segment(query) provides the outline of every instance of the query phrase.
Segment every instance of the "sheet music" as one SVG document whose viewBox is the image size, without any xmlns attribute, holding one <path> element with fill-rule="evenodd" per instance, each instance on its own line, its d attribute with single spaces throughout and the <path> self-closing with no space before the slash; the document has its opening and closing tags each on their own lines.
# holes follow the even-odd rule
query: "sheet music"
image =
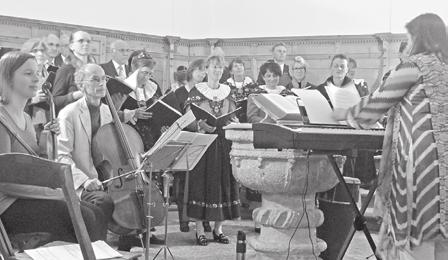
<svg viewBox="0 0 448 260">
<path fill-rule="evenodd" d="M 360 95 L 356 88 L 353 84 L 350 85 L 345 87 L 327 86 L 325 87 L 329 97 L 334 109 L 340 108 L 343 109 L 347 109 L 359 103 L 361 99 Z"/>
<path fill-rule="evenodd" d="M 152 154 L 169 141 L 175 139 L 181 133 L 182 129 L 183 129 L 195 121 L 196 119 L 192 111 L 190 110 L 181 117 L 170 127 L 165 131 L 151 149 L 146 152 L 143 157 L 150 156 L 148 155 Z"/>
<path fill-rule="evenodd" d="M 322 94 L 318 90 L 300 89 L 292 89 L 293 92 L 301 99 L 304 104 L 310 124 L 341 124 L 331 116 L 333 111 L 330 106 L 328 102 Z"/>
<path fill-rule="evenodd" d="M 183 152 L 179 156 L 176 160 L 176 162 L 171 166 L 171 170 L 178 171 L 182 171 L 191 170 L 199 161 L 205 153 L 207 149 L 213 142 L 218 136 L 214 134 L 204 134 L 182 131 L 176 139 L 179 142 L 190 143 Z"/>
<path fill-rule="evenodd" d="M 299 121 L 300 117 L 300 112 L 298 108 L 297 103 L 292 100 L 297 97 L 284 97 L 278 94 L 262 94 L 253 96 L 253 100 L 256 106 L 262 110 L 271 118 L 276 121 L 281 120 L 292 120 Z"/>
<path fill-rule="evenodd" d="M 82 253 L 79 244 L 69 244 L 67 245 L 56 246 L 50 247 L 41 247 L 36 249 L 26 250 L 24 252 L 34 260 L 62 260 L 60 259 L 69 260 L 83 260 Z M 95 254 L 96 259 L 108 259 L 119 258 L 123 256 L 113 249 L 103 241 L 97 241 L 92 243 L 93 250 Z"/>
</svg>

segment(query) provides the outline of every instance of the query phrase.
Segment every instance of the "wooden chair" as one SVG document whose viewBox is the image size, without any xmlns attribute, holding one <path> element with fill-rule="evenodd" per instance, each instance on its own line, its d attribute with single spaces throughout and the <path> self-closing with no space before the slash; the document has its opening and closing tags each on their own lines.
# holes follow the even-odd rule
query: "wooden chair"
<svg viewBox="0 0 448 260">
<path fill-rule="evenodd" d="M 80 245 L 84 260 L 94 260 L 95 257 L 87 230 L 81 214 L 80 206 L 80 202 L 75 193 L 71 169 L 70 165 L 58 163 L 26 154 L 12 153 L 10 154 L 0 154 L 0 191 L 13 196 L 25 198 L 44 199 L 61 199 L 66 201 L 77 239 Z M 11 243 L 2 223 L 0 222 L 0 252 L 5 259 L 17 259 L 12 248 Z M 27 193 L 22 192 L 27 190 Z"/>
</svg>

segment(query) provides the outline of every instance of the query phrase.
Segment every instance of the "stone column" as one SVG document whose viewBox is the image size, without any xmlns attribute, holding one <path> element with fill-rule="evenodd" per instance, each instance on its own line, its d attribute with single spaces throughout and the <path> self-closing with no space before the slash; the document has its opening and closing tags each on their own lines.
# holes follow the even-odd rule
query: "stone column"
<svg viewBox="0 0 448 260">
<path fill-rule="evenodd" d="M 180 40 L 180 37 L 170 36 L 165 36 L 164 40 L 167 45 L 167 55 L 168 61 L 165 67 L 165 71 L 167 71 L 168 75 L 164 74 L 164 79 L 167 79 L 165 83 L 165 87 L 170 88 L 172 83 L 173 83 L 173 74 L 175 70 L 174 65 L 174 54 L 176 53 L 177 49 L 177 44 Z M 166 90 L 165 88 L 164 91 Z"/>
<path fill-rule="evenodd" d="M 262 192 L 262 206 L 253 211 L 253 220 L 262 224 L 261 235 L 248 239 L 249 244 L 256 252 L 256 260 L 272 260 L 285 259 L 289 253 L 289 260 L 315 260 L 326 247 L 326 242 L 316 237 L 316 228 L 323 223 L 324 217 L 322 212 L 315 206 L 315 194 L 330 189 L 338 183 L 337 179 L 326 156 L 308 155 L 302 150 L 253 149 L 253 132 L 250 124 L 233 124 L 226 128 L 226 138 L 232 141 L 231 159 L 233 175 L 242 185 Z"/>
</svg>

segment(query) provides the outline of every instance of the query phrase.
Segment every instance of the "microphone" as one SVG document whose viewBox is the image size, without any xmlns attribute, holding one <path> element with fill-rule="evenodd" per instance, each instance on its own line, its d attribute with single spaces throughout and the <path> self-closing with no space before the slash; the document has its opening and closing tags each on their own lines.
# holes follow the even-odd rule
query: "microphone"
<svg viewBox="0 0 448 260">
<path fill-rule="evenodd" d="M 246 234 L 242 231 L 238 231 L 237 237 L 236 254 L 236 260 L 245 260 L 246 252 Z"/>
</svg>

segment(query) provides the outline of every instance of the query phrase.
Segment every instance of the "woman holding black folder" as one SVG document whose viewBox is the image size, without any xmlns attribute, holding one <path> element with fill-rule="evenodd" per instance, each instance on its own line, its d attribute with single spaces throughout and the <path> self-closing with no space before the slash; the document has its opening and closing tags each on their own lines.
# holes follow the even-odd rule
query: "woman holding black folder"
<svg viewBox="0 0 448 260">
<path fill-rule="evenodd" d="M 202 133 L 217 134 L 217 138 L 204 155 L 202 159 L 191 173 L 189 180 L 189 193 L 187 211 L 188 216 L 196 220 L 196 243 L 202 246 L 206 246 L 208 242 L 202 225 L 203 221 L 215 221 L 213 236 L 214 241 L 221 243 L 228 244 L 230 239 L 223 233 L 222 226 L 224 220 L 237 219 L 240 215 L 239 209 L 240 205 L 238 186 L 232 174 L 229 154 L 231 146 L 231 142 L 225 139 L 224 132 L 221 127 L 215 127 L 208 124 L 203 120 L 198 120 L 194 126 L 194 130 Z M 194 104 L 207 111 L 217 117 L 235 110 L 237 106 L 231 96 L 231 90 L 229 86 L 219 83 L 225 65 L 223 56 L 213 55 L 207 59 L 206 68 L 208 78 L 207 82 L 197 84 L 190 92 L 187 104 Z"/>
<path fill-rule="evenodd" d="M 155 83 L 150 80 L 156 63 L 149 53 L 142 51 L 135 51 L 129 58 L 131 66 L 130 65 L 132 73 L 137 73 L 136 80 L 136 87 L 134 91 L 130 93 L 128 97 L 124 102 L 121 107 L 124 112 L 124 121 L 134 127 L 141 136 L 144 144 L 144 150 L 146 151 L 150 149 L 161 135 L 160 128 L 151 124 L 151 113 L 146 111 L 146 109 L 162 96 L 161 90 Z"/>
</svg>

